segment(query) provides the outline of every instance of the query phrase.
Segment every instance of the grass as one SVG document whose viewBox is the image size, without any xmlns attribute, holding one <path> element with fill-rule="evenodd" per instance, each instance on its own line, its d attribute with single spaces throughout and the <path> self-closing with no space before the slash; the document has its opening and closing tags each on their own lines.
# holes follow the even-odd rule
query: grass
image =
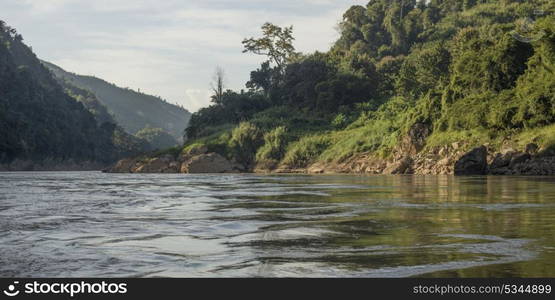
<svg viewBox="0 0 555 300">
<path fill-rule="evenodd" d="M 524 148 L 527 144 L 532 143 L 536 144 L 542 148 L 546 149 L 555 146 L 555 124 L 550 125 L 538 128 L 528 129 L 525 130 L 515 136 L 514 139 L 517 144 L 520 148 Z"/>
</svg>

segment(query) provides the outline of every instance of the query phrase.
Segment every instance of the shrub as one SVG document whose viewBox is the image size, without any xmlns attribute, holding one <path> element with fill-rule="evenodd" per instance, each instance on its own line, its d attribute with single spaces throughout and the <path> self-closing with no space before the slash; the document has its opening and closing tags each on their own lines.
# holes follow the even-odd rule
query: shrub
<svg viewBox="0 0 555 300">
<path fill-rule="evenodd" d="M 260 162 L 268 160 L 279 161 L 284 155 L 286 150 L 286 146 L 288 141 L 287 134 L 287 130 L 284 126 L 279 126 L 264 135 L 264 145 L 257 150 L 256 159 L 259 163 Z"/>
<path fill-rule="evenodd" d="M 342 113 L 340 113 L 336 115 L 332 122 L 332 125 L 337 129 L 341 129 L 345 128 L 348 124 L 348 119 L 346 115 Z"/>
<path fill-rule="evenodd" d="M 233 129 L 229 143 L 229 152 L 232 158 L 248 169 L 254 161 L 255 155 L 262 142 L 262 135 L 260 130 L 252 124 L 248 122 L 243 122 Z"/>
<path fill-rule="evenodd" d="M 286 154 L 284 158 L 283 163 L 291 167 L 299 167 L 297 168 L 305 167 L 316 160 L 318 156 L 322 153 L 332 144 L 332 140 L 330 135 L 326 134 L 322 134 L 320 135 L 316 135 L 306 136 L 295 142 L 290 145 Z"/>
</svg>

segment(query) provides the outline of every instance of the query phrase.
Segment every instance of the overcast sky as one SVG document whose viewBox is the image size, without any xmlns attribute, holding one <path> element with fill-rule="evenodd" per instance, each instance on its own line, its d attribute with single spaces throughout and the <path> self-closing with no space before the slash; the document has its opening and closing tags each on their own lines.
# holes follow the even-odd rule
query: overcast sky
<svg viewBox="0 0 555 300">
<path fill-rule="evenodd" d="M 0 0 L 0 18 L 20 32 L 39 58 L 52 62 L 69 71 L 80 74 L 96 76 L 119 85 L 162 97 L 173 103 L 177 103 L 192 111 L 209 104 L 210 81 L 216 66 L 221 66 L 226 72 L 228 88 L 243 89 L 250 72 L 263 61 L 262 57 L 251 54 L 243 54 L 241 41 L 246 37 L 259 36 L 260 26 L 267 21 L 282 26 L 294 25 L 295 45 L 298 51 L 307 52 L 318 50 L 325 51 L 338 36 L 336 26 L 344 11 L 353 4 L 365 4 L 367 0 L 158 0 Z"/>
</svg>

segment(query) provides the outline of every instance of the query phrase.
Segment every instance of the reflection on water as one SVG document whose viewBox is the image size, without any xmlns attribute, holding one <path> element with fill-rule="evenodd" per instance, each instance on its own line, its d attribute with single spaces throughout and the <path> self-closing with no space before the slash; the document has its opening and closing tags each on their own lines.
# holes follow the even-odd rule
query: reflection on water
<svg viewBox="0 0 555 300">
<path fill-rule="evenodd" d="M 97 172 L 51 172 L 21 173 L 0 173 L 0 276 L 128 276 L 151 277 L 279 276 L 424 277 L 551 277 L 555 276 L 555 178 L 541 177 L 369 176 L 296 176 L 147 174 L 104 174 Z"/>
</svg>

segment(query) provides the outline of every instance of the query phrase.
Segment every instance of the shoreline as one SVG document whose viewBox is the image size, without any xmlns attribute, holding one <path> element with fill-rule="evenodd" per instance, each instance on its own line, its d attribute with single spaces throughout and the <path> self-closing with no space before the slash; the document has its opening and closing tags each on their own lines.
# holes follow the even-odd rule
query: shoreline
<svg viewBox="0 0 555 300">
<path fill-rule="evenodd" d="M 522 151 L 518 151 L 512 148 L 507 148 L 500 151 L 494 151 L 483 145 L 466 151 L 463 147 L 456 146 L 433 148 L 410 155 L 398 152 L 388 158 L 382 158 L 374 156 L 370 153 L 361 153 L 341 162 L 316 162 L 304 167 L 291 167 L 282 165 L 272 169 L 242 166 L 216 153 L 205 150 L 199 152 L 183 154 L 175 157 L 169 154 L 151 157 L 139 157 L 122 159 L 112 166 L 102 171 L 108 173 L 185 173 L 198 174 L 207 173 L 218 174 L 234 173 L 257 174 L 323 174 L 338 175 L 342 174 L 393 175 L 513 175 L 542 176 L 555 175 L 555 155 L 545 151 L 538 151 L 538 146 L 530 144 Z"/>
</svg>

